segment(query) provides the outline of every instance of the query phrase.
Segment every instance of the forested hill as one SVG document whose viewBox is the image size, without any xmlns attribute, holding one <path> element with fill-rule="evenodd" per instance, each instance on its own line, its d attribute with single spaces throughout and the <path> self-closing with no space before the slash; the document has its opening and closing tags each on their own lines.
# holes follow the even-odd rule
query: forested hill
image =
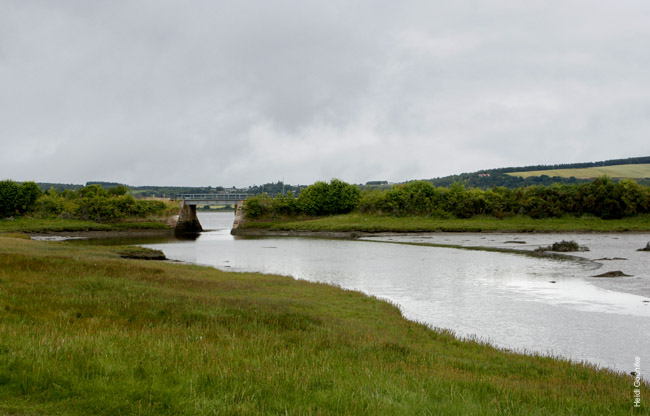
<svg viewBox="0 0 650 416">
<path fill-rule="evenodd" d="M 546 165 L 542 165 L 519 167 L 511 167 L 495 169 L 490 170 L 490 172 L 498 172 L 502 173 L 531 171 L 565 169 L 573 169 L 608 166 L 638 164 L 650 164 L 650 156 L 646 156 L 644 157 L 640 157 L 621 159 L 617 159 L 595 162 L 589 162 L 566 164 Z"/>
<path fill-rule="evenodd" d="M 516 172 L 538 171 L 566 169 L 576 169 L 623 165 L 640 164 L 650 164 L 650 156 L 621 159 L 616 159 L 604 161 L 566 164 L 546 165 L 539 165 L 519 167 L 511 167 L 483 170 L 475 172 L 430 179 L 429 181 L 436 186 L 445 187 L 449 186 L 456 182 L 460 182 L 472 187 L 486 189 L 498 186 L 502 186 L 508 188 L 515 188 L 524 186 L 539 185 L 550 185 L 556 183 L 574 184 L 592 181 L 594 179 L 578 179 L 574 177 L 553 176 L 543 175 L 524 178 L 522 177 L 509 175 L 509 173 Z M 645 185 L 650 185 L 650 179 L 647 178 L 636 181 Z"/>
</svg>

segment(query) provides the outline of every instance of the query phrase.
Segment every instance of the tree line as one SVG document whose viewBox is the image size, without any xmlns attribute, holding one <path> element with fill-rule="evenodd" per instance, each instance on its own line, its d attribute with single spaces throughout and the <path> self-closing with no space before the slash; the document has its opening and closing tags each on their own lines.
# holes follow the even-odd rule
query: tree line
<svg viewBox="0 0 650 416">
<path fill-rule="evenodd" d="M 482 170 L 474 172 L 429 179 L 434 186 L 441 187 L 448 187 L 457 182 L 464 182 L 467 186 L 488 189 L 498 186 L 509 188 L 514 188 L 541 185 L 549 186 L 553 184 L 577 184 L 590 182 L 594 179 L 580 179 L 573 177 L 565 177 L 544 175 L 527 177 L 511 176 L 506 173 L 533 171 L 539 171 L 563 169 L 577 169 L 595 167 L 636 164 L 650 164 L 650 156 L 621 159 L 617 159 L 595 162 L 547 165 L 535 165 L 519 167 L 510 167 Z M 637 182 L 650 187 L 650 178 L 637 179 Z"/>
<path fill-rule="evenodd" d="M 358 187 L 333 178 L 329 183 L 323 181 L 319 181 L 301 190 L 297 198 L 292 191 L 272 197 L 265 193 L 248 198 L 244 203 L 245 215 L 249 218 L 265 218 L 279 216 L 297 216 L 301 215 L 318 216 L 338 214 L 351 212 L 358 206 L 361 193 Z"/>
<path fill-rule="evenodd" d="M 563 169 L 578 169 L 595 167 L 635 164 L 646 164 L 650 163 L 650 156 L 645 156 L 643 157 L 638 157 L 619 159 L 613 159 L 604 161 L 592 162 L 586 162 L 562 164 L 546 165 L 533 165 L 522 167 L 510 167 L 493 169 L 488 172 L 500 172 L 507 173 L 511 172 L 530 171 L 552 170 Z"/>
<path fill-rule="evenodd" d="M 484 215 L 502 218 L 518 215 L 525 215 L 538 219 L 571 215 L 578 216 L 589 214 L 605 219 L 616 219 L 650 212 L 650 188 L 631 180 L 616 182 L 607 177 L 600 177 L 588 183 L 541 185 L 511 189 L 503 187 L 488 189 L 470 188 L 458 182 L 448 187 L 436 187 L 427 181 L 418 181 L 397 185 L 387 190 L 360 190 L 355 186 L 336 179 L 329 182 L 318 182 L 305 188 L 296 199 L 291 195 L 279 195 L 274 198 L 264 195 L 249 198 L 244 205 L 246 216 L 251 219 L 299 216 L 318 216 L 348 213 L 354 211 L 366 214 L 401 216 L 431 216 L 445 218 L 467 218 L 478 215 Z"/>
<path fill-rule="evenodd" d="M 60 191 L 52 188 L 44 193 L 35 182 L 18 183 L 10 180 L 0 181 L 0 218 L 23 215 L 27 214 L 42 218 L 55 217 L 92 220 L 100 222 L 111 221 L 135 217 L 143 218 L 152 215 L 164 215 L 168 209 L 168 205 L 161 201 L 153 200 L 139 200 L 128 194 L 129 190 L 125 185 L 119 185 L 106 189 L 100 185 L 88 185 L 75 190 L 67 189 Z"/>
<path fill-rule="evenodd" d="M 555 184 L 577 184 L 590 182 L 594 179 L 578 179 L 574 177 L 564 177 L 543 175 L 526 177 L 512 176 L 505 173 L 490 171 L 483 171 L 475 173 L 466 173 L 439 178 L 431 179 L 428 181 L 436 187 L 448 187 L 458 182 L 462 182 L 469 187 L 474 187 L 486 190 L 496 187 L 516 188 L 541 185 L 548 186 Z M 488 173 L 490 176 L 479 176 L 480 173 Z"/>
</svg>

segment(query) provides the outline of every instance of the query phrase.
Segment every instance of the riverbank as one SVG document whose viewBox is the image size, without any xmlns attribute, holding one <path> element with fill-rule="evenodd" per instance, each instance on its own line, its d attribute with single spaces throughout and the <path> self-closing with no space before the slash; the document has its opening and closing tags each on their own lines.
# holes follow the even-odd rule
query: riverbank
<svg viewBox="0 0 650 416">
<path fill-rule="evenodd" d="M 404 319 L 395 306 L 359 293 L 285 277 L 252 273 L 229 273 L 210 268 L 155 261 L 126 260 L 119 257 L 119 248 L 69 245 L 0 237 L 0 413 L 113 414 L 122 413 L 161 414 L 426 414 L 620 414 L 632 412 L 633 378 L 553 358 L 506 353 L 476 342 L 460 341 L 447 332 L 434 330 Z M 650 387 L 643 383 L 640 395 L 649 397 Z M 644 400 L 640 413 L 649 410 Z"/>
<path fill-rule="evenodd" d="M 151 233 L 168 231 L 171 229 L 161 220 L 132 221 L 110 222 L 102 223 L 86 220 L 63 219 L 57 218 L 44 219 L 34 218 L 18 218 L 9 220 L 7 219 L 0 220 L 0 233 L 12 233 L 47 234 L 56 233 L 59 235 L 79 235 L 77 233 L 86 233 L 85 235 L 92 237 L 94 233 L 106 233 L 105 235 L 120 233 L 153 232 Z"/>
<path fill-rule="evenodd" d="M 283 232 L 306 233 L 376 233 L 384 232 L 401 233 L 426 232 L 494 232 L 527 233 L 536 232 L 540 233 L 561 232 L 650 232 L 650 214 L 615 220 L 605 220 L 591 216 L 536 219 L 523 216 L 518 216 L 499 219 L 492 217 L 474 217 L 466 219 L 446 219 L 427 217 L 398 217 L 365 215 L 353 213 L 298 221 L 287 219 L 272 221 L 261 220 L 257 221 L 248 220 L 233 233 L 239 235 L 278 235 Z"/>
</svg>

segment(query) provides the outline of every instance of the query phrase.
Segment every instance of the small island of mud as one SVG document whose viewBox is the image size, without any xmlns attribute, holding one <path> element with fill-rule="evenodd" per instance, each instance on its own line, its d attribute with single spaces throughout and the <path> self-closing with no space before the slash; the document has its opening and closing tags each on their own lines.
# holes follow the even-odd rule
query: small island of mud
<svg viewBox="0 0 650 416">
<path fill-rule="evenodd" d="M 603 278 L 622 277 L 632 277 L 632 275 L 630 275 L 626 274 L 621 271 L 612 271 L 601 274 L 592 276 L 590 277 Z"/>
</svg>

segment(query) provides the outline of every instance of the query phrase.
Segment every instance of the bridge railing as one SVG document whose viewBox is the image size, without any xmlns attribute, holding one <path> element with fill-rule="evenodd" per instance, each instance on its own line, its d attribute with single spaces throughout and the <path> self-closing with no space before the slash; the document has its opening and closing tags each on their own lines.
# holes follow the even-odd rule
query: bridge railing
<svg viewBox="0 0 650 416">
<path fill-rule="evenodd" d="M 178 194 L 174 196 L 173 200 L 194 201 L 241 201 L 245 200 L 253 194 L 241 194 L 229 193 L 227 194 Z"/>
</svg>

